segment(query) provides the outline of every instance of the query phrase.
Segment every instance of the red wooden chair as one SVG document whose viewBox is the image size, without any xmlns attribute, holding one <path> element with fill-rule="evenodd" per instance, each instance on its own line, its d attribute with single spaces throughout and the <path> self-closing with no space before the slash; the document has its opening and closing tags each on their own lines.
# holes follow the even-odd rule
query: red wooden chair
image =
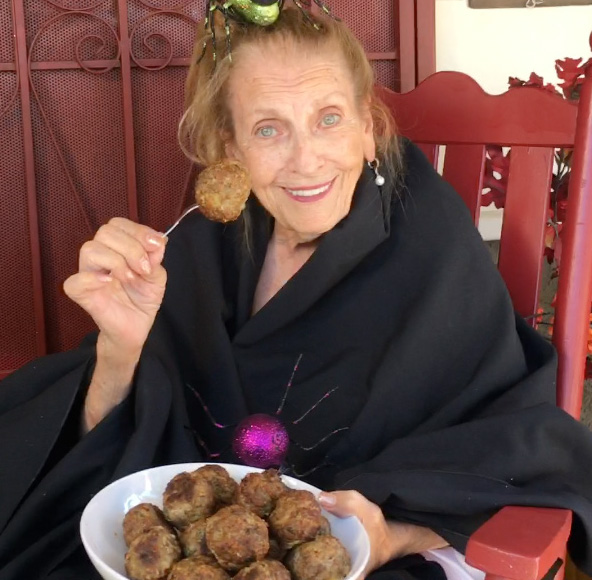
<svg viewBox="0 0 592 580">
<path fill-rule="evenodd" d="M 537 310 L 543 263 L 544 236 L 555 147 L 574 147 L 568 211 L 564 225 L 561 271 L 557 295 L 553 339 L 558 352 L 557 404 L 573 416 L 579 419 L 582 397 L 587 337 L 592 294 L 592 67 L 588 67 L 579 106 L 550 93 L 534 88 L 513 89 L 503 95 L 493 96 L 485 93 L 474 80 L 460 72 L 441 72 L 430 76 L 411 91 L 403 94 L 382 90 L 382 97 L 393 111 L 401 133 L 420 145 L 435 164 L 437 145 L 446 145 L 443 175 L 461 195 L 478 223 L 487 143 L 512 147 L 511 162 L 498 265 L 510 291 L 516 310 L 532 321 Z M 558 559 L 565 560 L 565 547 L 571 524 L 571 514 L 568 510 L 513 507 L 503 508 L 470 538 L 466 556 L 470 564 L 486 571 L 488 580 L 540 580 Z M 556 577 L 563 578 L 563 568 Z"/>
</svg>

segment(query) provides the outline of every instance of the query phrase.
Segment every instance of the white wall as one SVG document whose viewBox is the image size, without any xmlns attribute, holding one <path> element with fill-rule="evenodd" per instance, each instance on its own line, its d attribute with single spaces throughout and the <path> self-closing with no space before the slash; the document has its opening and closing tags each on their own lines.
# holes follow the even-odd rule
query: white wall
<svg viewBox="0 0 592 580">
<path fill-rule="evenodd" d="M 589 37 L 592 32 L 592 6 L 581 6 L 496 9 L 469 9 L 467 0 L 436 0 L 436 52 L 437 70 L 457 70 L 468 73 L 479 82 L 486 91 L 494 94 L 506 91 L 508 76 L 514 76 L 526 80 L 533 70 L 548 82 L 557 82 L 554 64 L 556 59 L 567 57 L 588 59 L 592 54 L 589 44 Z"/>
<path fill-rule="evenodd" d="M 508 89 L 508 77 L 512 76 L 527 80 L 531 72 L 535 72 L 549 82 L 556 84 L 558 80 L 554 67 L 556 59 L 568 57 L 575 58 L 583 57 L 584 61 L 592 56 L 589 39 L 592 29 L 592 6 L 581 6 L 498 9 L 469 9 L 467 0 L 436 0 L 436 70 L 456 70 L 464 72 L 476 79 L 487 92 L 495 95 Z M 479 229 L 485 239 L 498 239 L 501 228 L 501 212 L 492 208 L 482 209 Z"/>
</svg>

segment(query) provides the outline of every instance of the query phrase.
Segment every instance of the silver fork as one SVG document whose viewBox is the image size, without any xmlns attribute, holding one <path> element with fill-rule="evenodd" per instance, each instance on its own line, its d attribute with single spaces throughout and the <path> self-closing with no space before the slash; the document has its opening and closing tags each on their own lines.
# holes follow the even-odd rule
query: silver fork
<svg viewBox="0 0 592 580">
<path fill-rule="evenodd" d="M 176 228 L 184 217 L 196 209 L 200 208 L 199 204 L 196 203 L 187 208 L 175 222 L 161 235 L 164 237 L 168 237 L 172 231 Z"/>
</svg>

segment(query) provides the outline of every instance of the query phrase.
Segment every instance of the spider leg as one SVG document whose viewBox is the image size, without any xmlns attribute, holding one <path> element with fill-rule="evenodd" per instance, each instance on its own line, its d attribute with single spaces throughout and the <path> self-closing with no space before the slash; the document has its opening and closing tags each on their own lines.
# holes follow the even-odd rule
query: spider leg
<svg viewBox="0 0 592 580">
<path fill-rule="evenodd" d="M 341 20 L 333 14 L 327 5 L 326 6 L 322 0 L 313 0 L 316 5 L 328 16 L 332 18 L 337 21 Z"/>
<path fill-rule="evenodd" d="M 318 406 L 321 402 L 327 398 L 334 392 L 339 389 L 339 386 L 337 386 L 332 389 L 326 393 L 315 403 L 300 417 L 292 422 L 293 424 L 297 424 L 303 419 Z"/>
<path fill-rule="evenodd" d="M 293 0 L 294 4 L 298 7 L 307 20 L 315 29 L 319 30 L 320 28 L 318 24 L 312 20 L 310 16 L 300 0 Z"/>
<path fill-rule="evenodd" d="M 229 14 L 226 5 L 224 5 L 225 8 L 223 12 L 224 18 L 224 23 L 226 43 L 226 51 L 229 59 L 232 63 L 231 43 L 231 39 L 229 21 Z"/>
<path fill-rule="evenodd" d="M 210 24 L 212 36 L 212 52 L 213 56 L 214 68 L 215 68 L 217 60 L 217 56 L 216 35 L 215 27 L 214 12 L 217 10 L 221 11 L 224 15 L 224 12 L 220 6 L 215 3 L 211 8 L 212 13 L 211 15 L 212 19 Z"/>
<path fill-rule="evenodd" d="M 339 428 L 334 430 L 311 446 L 304 446 L 295 441 L 290 441 L 300 449 L 304 451 L 310 451 L 314 449 L 327 440 L 333 436 L 338 433 L 349 429 L 349 427 L 345 427 Z"/>
<path fill-rule="evenodd" d="M 285 390 L 283 397 L 277 410 L 275 415 L 280 415 L 282 411 L 290 389 L 292 385 L 294 377 L 297 371 L 303 355 L 302 352 L 298 357 L 298 358 L 294 367 L 292 373 Z"/>
<path fill-rule="evenodd" d="M 204 21 L 204 29 L 206 30 L 211 29 L 211 17 L 215 8 L 215 1 L 217 0 L 207 0 L 206 7 L 206 11 Z"/>
<path fill-rule="evenodd" d="M 203 440 L 195 430 L 190 427 L 186 425 L 185 428 L 190 431 L 198 445 L 203 448 L 209 460 L 217 458 L 222 454 L 220 453 L 211 453 L 209 449 Z"/>
<path fill-rule="evenodd" d="M 210 26 L 210 12 L 212 12 L 214 8 L 212 7 L 214 0 L 207 0 L 205 17 L 204 20 L 204 32 L 206 32 Z M 207 47 L 207 38 L 203 41 L 202 51 L 195 64 L 199 64 L 205 55 Z"/>
<path fill-rule="evenodd" d="M 280 474 L 284 473 L 288 475 L 292 474 L 294 476 L 298 478 L 304 478 L 317 470 L 331 464 L 326 460 L 318 465 L 312 468 L 302 472 L 297 472 L 293 465 L 288 466 L 280 468 Z"/>
<path fill-rule="evenodd" d="M 204 40 L 202 48 L 202 51 L 199 57 L 197 58 L 196 63 L 197 64 L 199 64 L 205 55 L 207 47 L 207 40 Z"/>
<path fill-rule="evenodd" d="M 206 415 L 210 421 L 213 426 L 219 429 L 223 429 L 233 426 L 231 425 L 225 425 L 221 424 L 216 421 L 199 393 L 193 386 L 188 383 L 186 383 L 187 388 L 193 393 L 198 400 Z"/>
</svg>

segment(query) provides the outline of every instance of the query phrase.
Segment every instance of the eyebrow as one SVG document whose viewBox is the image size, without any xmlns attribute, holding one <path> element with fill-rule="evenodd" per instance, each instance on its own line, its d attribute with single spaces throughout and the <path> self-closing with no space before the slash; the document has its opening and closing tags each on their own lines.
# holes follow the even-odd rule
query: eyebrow
<svg viewBox="0 0 592 580">
<path fill-rule="evenodd" d="M 280 114 L 278 110 L 271 108 L 265 108 L 263 109 L 253 109 L 252 112 L 253 115 L 261 116 L 265 118 L 269 117 L 274 118 Z M 346 99 L 344 94 L 340 92 L 334 92 L 320 98 L 312 100 L 313 104 L 319 103 L 337 98 L 341 101 L 345 101 Z"/>
<path fill-rule="evenodd" d="M 254 115 L 259 116 L 266 118 L 270 118 L 269 117 L 273 118 L 277 116 L 278 113 L 279 112 L 273 109 L 255 109 L 250 112 Z"/>
</svg>

